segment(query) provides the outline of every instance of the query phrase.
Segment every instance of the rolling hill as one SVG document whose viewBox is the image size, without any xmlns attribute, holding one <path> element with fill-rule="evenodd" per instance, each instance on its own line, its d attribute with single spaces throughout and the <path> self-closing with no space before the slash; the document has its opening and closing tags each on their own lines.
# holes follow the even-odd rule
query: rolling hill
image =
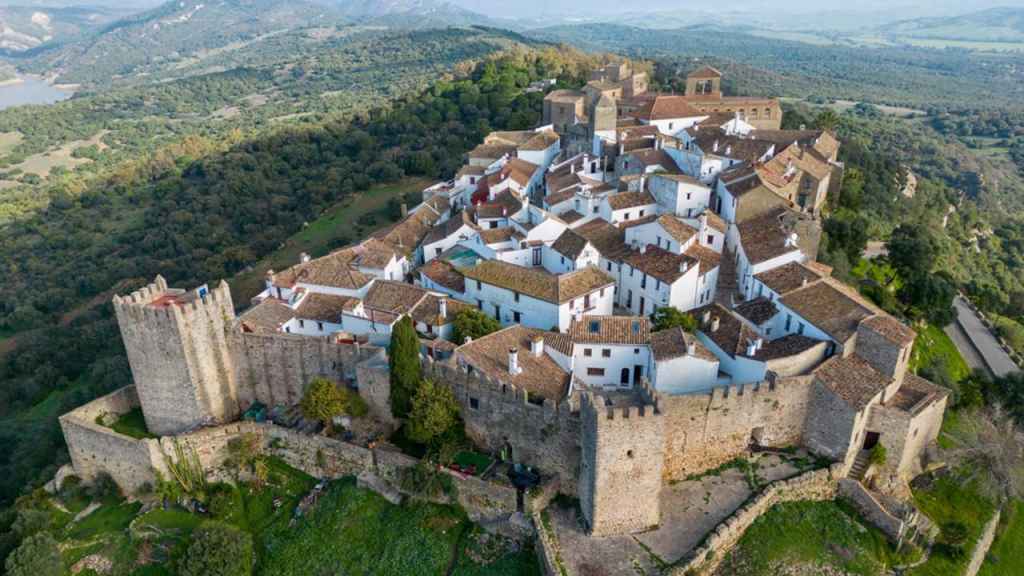
<svg viewBox="0 0 1024 576">
<path fill-rule="evenodd" d="M 892 37 L 901 37 L 979 42 L 1024 42 L 1024 8 L 1002 7 L 950 17 L 909 19 L 900 21 L 880 27 L 879 32 Z"/>
</svg>

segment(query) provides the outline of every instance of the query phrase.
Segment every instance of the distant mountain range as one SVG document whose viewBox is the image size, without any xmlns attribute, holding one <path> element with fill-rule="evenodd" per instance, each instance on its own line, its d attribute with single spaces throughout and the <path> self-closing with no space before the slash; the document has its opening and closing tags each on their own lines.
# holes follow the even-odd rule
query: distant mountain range
<svg viewBox="0 0 1024 576">
<path fill-rule="evenodd" d="M 935 18 L 921 18 L 899 21 L 879 27 L 879 31 L 887 35 L 926 39 L 934 39 L 988 42 L 1024 42 L 1024 8 L 1003 7 L 990 9 L 958 16 Z"/>
</svg>

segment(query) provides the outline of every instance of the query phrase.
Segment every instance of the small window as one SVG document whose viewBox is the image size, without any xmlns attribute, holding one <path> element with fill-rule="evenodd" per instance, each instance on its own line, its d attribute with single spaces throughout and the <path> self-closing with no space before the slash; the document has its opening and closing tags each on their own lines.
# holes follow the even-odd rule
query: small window
<svg viewBox="0 0 1024 576">
<path fill-rule="evenodd" d="M 589 324 L 589 331 L 592 333 L 599 333 L 600 329 L 600 322 L 598 321 L 591 321 Z"/>
<path fill-rule="evenodd" d="M 324 332 L 324 326 L 323 322 L 318 322 L 318 330 L 322 332 L 323 330 Z"/>
<path fill-rule="evenodd" d="M 587 357 L 591 357 L 592 355 L 592 349 L 588 348 L 585 348 L 584 351 L 584 356 Z"/>
<path fill-rule="evenodd" d="M 637 321 L 633 321 L 631 326 L 633 334 L 639 334 L 640 332 L 640 323 Z"/>
<path fill-rule="evenodd" d="M 607 269 L 610 273 L 612 270 L 612 264 L 613 263 L 609 262 L 607 264 Z"/>
<path fill-rule="evenodd" d="M 476 283 L 477 290 L 482 290 L 482 282 L 479 280 L 477 280 Z"/>
<path fill-rule="evenodd" d="M 630 218 L 630 213 L 628 212 L 626 212 L 623 219 L 625 220 L 629 220 Z"/>
<path fill-rule="evenodd" d="M 479 399 L 472 397 L 470 397 L 469 402 L 470 408 L 474 410 L 478 410 L 479 408 Z"/>
<path fill-rule="evenodd" d="M 299 326 L 304 328 L 304 320 L 300 319 L 299 322 Z"/>
<path fill-rule="evenodd" d="M 592 367 L 587 369 L 587 374 L 590 376 L 604 376 L 606 371 L 602 368 L 594 368 Z"/>
<path fill-rule="evenodd" d="M 637 355 L 640 353 L 640 348 L 634 348 L 634 354 Z"/>
<path fill-rule="evenodd" d="M 640 218 L 644 217 L 645 213 L 645 210 L 641 209 L 640 211 L 639 209 L 638 217 Z"/>
<path fill-rule="evenodd" d="M 515 302 L 519 302 L 520 300 L 520 295 L 518 292 L 514 292 L 514 300 Z"/>
<path fill-rule="evenodd" d="M 610 358 L 611 356 L 611 350 L 609 349 L 602 349 L 602 357 L 606 358 Z"/>
<path fill-rule="evenodd" d="M 521 313 L 517 311 L 513 311 L 513 319 L 515 323 L 520 323 L 521 321 Z"/>
</svg>

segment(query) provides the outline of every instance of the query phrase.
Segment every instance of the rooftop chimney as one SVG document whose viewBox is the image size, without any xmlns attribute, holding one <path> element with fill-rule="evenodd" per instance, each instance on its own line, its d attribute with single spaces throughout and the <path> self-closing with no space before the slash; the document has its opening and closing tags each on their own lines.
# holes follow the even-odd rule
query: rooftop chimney
<svg viewBox="0 0 1024 576">
<path fill-rule="evenodd" d="M 689 264 L 688 264 L 687 260 L 683 259 L 680 261 L 680 265 L 679 267 L 680 273 L 686 273 L 688 269 Z"/>
<path fill-rule="evenodd" d="M 762 337 L 758 337 L 755 341 L 757 351 L 758 350 L 760 350 L 763 346 L 764 341 Z"/>
<path fill-rule="evenodd" d="M 709 324 L 711 317 L 711 311 L 709 310 L 704 310 L 701 317 L 701 322 L 702 326 L 706 326 Z"/>
<path fill-rule="evenodd" d="M 696 350 L 695 341 L 691 338 L 686 338 L 686 351 L 687 355 L 691 356 L 695 355 Z"/>
<path fill-rule="evenodd" d="M 310 255 L 308 253 L 302 252 L 299 258 L 301 263 L 306 263 L 310 261 L 311 259 Z"/>
<path fill-rule="evenodd" d="M 443 319 L 447 318 L 447 299 L 443 297 L 439 299 L 439 316 Z"/>
<path fill-rule="evenodd" d="M 731 145 L 727 145 L 725 152 L 726 157 L 727 156 L 731 156 L 732 149 Z"/>
<path fill-rule="evenodd" d="M 401 205 L 401 215 L 403 219 L 408 215 L 408 204 L 403 202 Z"/>
<path fill-rule="evenodd" d="M 502 210 L 502 216 L 507 216 L 508 211 L 507 207 L 503 207 Z"/>
<path fill-rule="evenodd" d="M 531 352 L 534 357 L 539 357 L 543 354 L 544 346 L 544 339 L 542 335 L 537 335 L 532 339 L 531 344 Z"/>
<path fill-rule="evenodd" d="M 799 239 L 798 235 L 794 232 L 787 237 L 786 244 L 787 247 L 796 247 Z"/>
<path fill-rule="evenodd" d="M 707 228 L 707 224 L 708 218 L 706 211 L 702 212 L 698 219 L 699 221 L 700 231 L 703 235 L 704 230 Z"/>
<path fill-rule="evenodd" d="M 518 363 L 518 348 L 513 347 L 508 350 L 508 370 L 511 375 L 517 375 L 521 373 L 521 369 Z"/>
<path fill-rule="evenodd" d="M 719 141 L 716 139 L 713 144 L 713 152 L 717 153 L 719 148 Z"/>
<path fill-rule="evenodd" d="M 751 357 L 755 356 L 757 351 L 757 345 L 756 341 L 752 340 L 748 340 L 746 351 L 746 356 Z"/>
<path fill-rule="evenodd" d="M 472 337 L 467 335 L 468 336 L 465 336 L 463 344 L 469 344 L 473 342 L 473 338 Z"/>
<path fill-rule="evenodd" d="M 807 276 L 803 277 L 801 283 L 801 287 L 806 287 L 808 283 Z"/>
<path fill-rule="evenodd" d="M 647 244 L 645 243 L 640 245 L 640 254 L 645 254 L 647 248 Z"/>
<path fill-rule="evenodd" d="M 711 321 L 711 323 L 710 328 L 711 332 L 715 332 L 719 329 L 720 323 L 720 318 L 716 316 Z"/>
</svg>

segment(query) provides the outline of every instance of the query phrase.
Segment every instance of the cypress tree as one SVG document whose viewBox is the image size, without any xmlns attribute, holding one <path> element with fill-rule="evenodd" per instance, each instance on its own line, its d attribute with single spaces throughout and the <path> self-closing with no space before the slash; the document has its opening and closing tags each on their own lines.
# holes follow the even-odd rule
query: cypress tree
<svg viewBox="0 0 1024 576">
<path fill-rule="evenodd" d="M 392 414 L 398 418 L 405 418 L 409 413 L 412 406 L 412 400 L 422 379 L 422 369 L 419 357 L 419 340 L 412 319 L 408 316 L 404 316 L 397 323 L 392 334 L 390 350 L 390 397 Z"/>
</svg>

